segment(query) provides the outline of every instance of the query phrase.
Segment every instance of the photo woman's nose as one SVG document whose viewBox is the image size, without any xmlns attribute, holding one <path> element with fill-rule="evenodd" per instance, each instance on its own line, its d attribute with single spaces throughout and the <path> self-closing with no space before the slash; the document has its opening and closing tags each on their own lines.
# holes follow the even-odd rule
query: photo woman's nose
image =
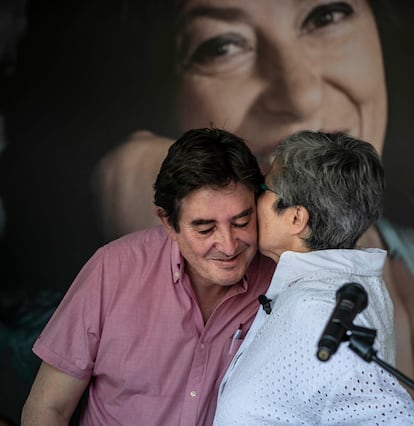
<svg viewBox="0 0 414 426">
<path fill-rule="evenodd" d="M 268 47 L 262 55 L 264 59 L 260 61 L 259 73 L 265 82 L 265 86 L 260 101 L 263 109 L 268 113 L 275 114 L 282 123 L 299 120 L 306 120 L 310 115 L 315 116 L 322 102 L 323 89 L 322 69 L 323 65 L 314 58 L 314 52 L 300 49 L 293 45 L 279 43 L 277 46 Z"/>
</svg>

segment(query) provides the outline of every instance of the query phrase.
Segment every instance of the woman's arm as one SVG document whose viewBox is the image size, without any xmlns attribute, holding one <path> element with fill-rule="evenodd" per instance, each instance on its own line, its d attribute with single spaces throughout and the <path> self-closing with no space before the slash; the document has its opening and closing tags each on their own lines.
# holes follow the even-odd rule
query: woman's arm
<svg viewBox="0 0 414 426">
<path fill-rule="evenodd" d="M 173 141 L 167 138 L 158 136 L 146 131 L 141 131 L 133 134 L 130 139 L 103 158 L 95 168 L 93 176 L 93 188 L 97 201 L 98 213 L 105 239 L 110 240 L 130 232 L 145 228 L 159 223 L 153 206 L 153 186 L 161 164 L 167 153 L 169 147 Z"/>
</svg>

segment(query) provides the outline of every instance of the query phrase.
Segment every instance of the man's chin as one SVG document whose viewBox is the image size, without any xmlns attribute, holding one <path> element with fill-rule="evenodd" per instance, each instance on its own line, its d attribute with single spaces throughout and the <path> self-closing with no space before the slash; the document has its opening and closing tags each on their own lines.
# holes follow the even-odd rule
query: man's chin
<svg viewBox="0 0 414 426">
<path fill-rule="evenodd" d="M 224 286 L 230 286 L 236 284 L 242 280 L 245 274 L 245 268 L 235 270 L 223 271 L 222 272 L 217 274 L 217 282 Z"/>
</svg>

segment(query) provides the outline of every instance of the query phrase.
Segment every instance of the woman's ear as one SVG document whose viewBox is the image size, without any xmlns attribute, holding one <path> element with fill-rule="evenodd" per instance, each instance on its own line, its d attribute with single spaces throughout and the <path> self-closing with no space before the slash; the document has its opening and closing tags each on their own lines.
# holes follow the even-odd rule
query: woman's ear
<svg viewBox="0 0 414 426">
<path fill-rule="evenodd" d="M 292 228 L 295 234 L 299 235 L 306 231 L 307 229 L 308 224 L 309 220 L 309 213 L 307 209 L 303 206 L 299 205 L 300 206 L 296 206 L 292 207 L 291 218 L 291 222 Z"/>
</svg>

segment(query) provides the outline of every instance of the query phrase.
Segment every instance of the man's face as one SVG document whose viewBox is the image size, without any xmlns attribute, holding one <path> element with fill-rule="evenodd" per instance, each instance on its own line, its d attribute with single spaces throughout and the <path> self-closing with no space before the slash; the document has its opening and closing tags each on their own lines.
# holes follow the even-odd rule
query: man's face
<svg viewBox="0 0 414 426">
<path fill-rule="evenodd" d="M 385 131 L 387 107 L 382 55 L 375 21 L 367 0 L 349 0 L 342 2 L 311 0 L 186 0 L 183 4 L 179 29 L 177 36 L 178 75 L 179 81 L 177 107 L 179 127 L 183 129 L 207 126 L 211 121 L 241 136 L 246 140 L 261 163 L 264 172 L 268 170 L 272 152 L 281 139 L 298 130 L 343 131 L 373 144 L 378 152 L 382 152 Z"/>
<path fill-rule="evenodd" d="M 206 186 L 193 191 L 184 198 L 181 203 L 179 221 L 179 233 L 170 227 L 168 231 L 171 238 L 176 241 L 186 262 L 186 270 L 192 281 L 193 286 L 200 288 L 208 288 L 214 286 L 229 286 L 238 282 L 244 275 L 257 250 L 257 234 L 256 207 L 254 193 L 244 185 L 240 184 L 231 184 L 225 188 L 214 189 Z"/>
</svg>

